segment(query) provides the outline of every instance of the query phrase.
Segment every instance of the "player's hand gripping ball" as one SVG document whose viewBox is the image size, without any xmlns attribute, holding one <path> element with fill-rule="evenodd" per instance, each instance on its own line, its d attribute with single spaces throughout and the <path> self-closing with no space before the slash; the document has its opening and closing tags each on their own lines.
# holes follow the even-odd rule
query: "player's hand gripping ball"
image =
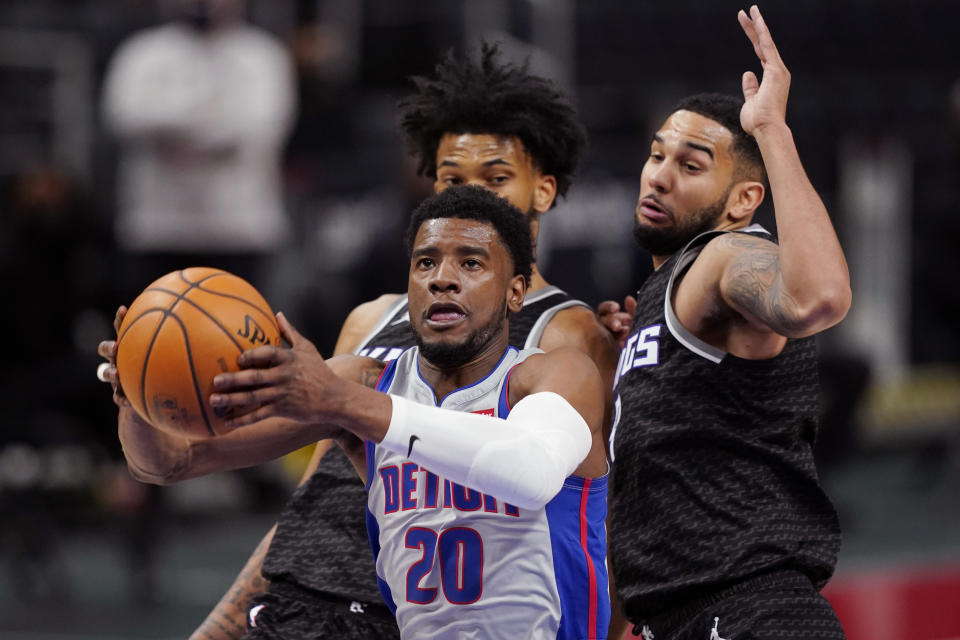
<svg viewBox="0 0 960 640">
<path fill-rule="evenodd" d="M 209 405 L 209 397 L 213 391 L 213 378 L 219 373 L 239 370 L 237 360 L 242 351 L 262 345 L 283 345 L 273 311 L 260 293 L 243 279 L 218 269 L 193 267 L 165 275 L 148 286 L 132 303 L 119 329 L 116 360 L 119 381 L 125 395 L 140 416 L 155 426 L 181 435 L 205 437 L 225 433 L 224 421 L 232 416 L 229 412 L 219 414 Z"/>
</svg>

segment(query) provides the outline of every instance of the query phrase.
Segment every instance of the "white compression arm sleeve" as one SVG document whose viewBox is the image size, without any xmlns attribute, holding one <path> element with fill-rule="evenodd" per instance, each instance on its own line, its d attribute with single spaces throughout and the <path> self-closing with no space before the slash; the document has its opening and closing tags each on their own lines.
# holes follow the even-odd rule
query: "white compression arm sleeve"
<svg viewBox="0 0 960 640">
<path fill-rule="evenodd" d="M 436 474 L 519 507 L 529 509 L 541 508 L 558 493 L 565 478 L 575 470 L 590 451 L 593 437 L 584 419 L 562 396 L 551 392 L 539 392 L 525 397 L 514 406 L 506 420 L 423 405 L 391 394 L 393 406 L 391 422 L 380 446 L 406 456 Z"/>
</svg>

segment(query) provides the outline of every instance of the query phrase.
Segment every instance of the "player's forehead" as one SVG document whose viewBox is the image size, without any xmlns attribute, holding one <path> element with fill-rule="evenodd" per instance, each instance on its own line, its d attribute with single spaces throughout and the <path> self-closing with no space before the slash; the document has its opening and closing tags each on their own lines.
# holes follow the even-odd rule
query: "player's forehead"
<svg viewBox="0 0 960 640">
<path fill-rule="evenodd" d="M 733 141 L 733 133 L 722 124 L 701 114 L 685 110 L 679 110 L 672 113 L 664 122 L 654 136 L 654 143 L 679 148 L 694 146 L 710 148 L 714 156 L 722 154 L 729 154 Z"/>
<path fill-rule="evenodd" d="M 412 251 L 414 255 L 425 252 L 462 252 L 474 249 L 480 249 L 491 255 L 505 253 L 506 250 L 494 226 L 489 222 L 475 219 L 455 218 L 436 218 L 423 221 L 414 240 Z"/>
<path fill-rule="evenodd" d="M 462 133 L 448 132 L 442 136 L 437 149 L 437 165 L 439 169 L 445 166 L 459 167 L 489 164 L 498 160 L 517 167 L 527 167 L 531 165 L 531 159 L 519 137 L 493 133 Z"/>
</svg>

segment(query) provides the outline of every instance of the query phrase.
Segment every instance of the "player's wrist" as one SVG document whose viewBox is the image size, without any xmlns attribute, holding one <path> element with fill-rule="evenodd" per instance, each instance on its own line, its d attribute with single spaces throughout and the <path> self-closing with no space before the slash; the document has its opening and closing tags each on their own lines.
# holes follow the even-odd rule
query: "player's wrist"
<svg viewBox="0 0 960 640">
<path fill-rule="evenodd" d="M 792 144 L 793 139 L 792 132 L 785 120 L 780 120 L 759 125 L 755 127 L 751 133 L 756 141 L 762 152 L 767 146 L 780 144 L 787 140 Z"/>
</svg>

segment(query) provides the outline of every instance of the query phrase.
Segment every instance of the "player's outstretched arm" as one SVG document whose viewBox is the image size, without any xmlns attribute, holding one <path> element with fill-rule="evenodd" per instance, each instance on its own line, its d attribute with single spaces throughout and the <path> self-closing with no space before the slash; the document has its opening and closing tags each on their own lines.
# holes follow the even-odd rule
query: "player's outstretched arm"
<svg viewBox="0 0 960 640">
<path fill-rule="evenodd" d="M 328 366 L 280 313 L 277 320 L 286 339 L 294 346 L 290 351 L 262 346 L 240 355 L 241 365 L 252 368 L 236 373 L 218 375 L 215 383 L 221 391 L 210 398 L 213 406 L 241 409 L 259 407 L 228 422 L 231 428 L 279 417 L 306 424 L 328 423 L 404 455 L 457 483 L 496 495 L 520 507 L 540 508 L 556 493 L 566 476 L 578 470 L 591 453 L 591 475 L 602 475 L 606 468 L 600 432 L 604 408 L 603 384 L 595 365 L 585 353 L 572 349 L 560 349 L 549 354 L 539 354 L 518 366 L 511 377 L 526 380 L 523 384 L 511 382 L 511 400 L 516 403 L 507 420 L 501 421 L 478 415 L 430 407 L 373 391 L 369 386 L 385 365 L 367 358 L 334 358 Z M 339 377 L 332 369 L 339 359 L 345 376 Z"/>
<path fill-rule="evenodd" d="M 98 371 L 98 376 L 112 386 L 114 400 L 118 407 L 118 434 L 131 474 L 142 482 L 165 485 L 219 471 L 253 466 L 276 458 L 321 439 L 335 436 L 338 429 L 323 425 L 305 425 L 284 420 L 264 421 L 245 429 L 207 438 L 195 438 L 178 435 L 155 427 L 137 414 L 123 394 L 116 368 L 116 340 L 107 340 L 99 344 L 98 353 L 107 360 Z M 119 328 L 127 309 L 121 305 L 116 314 L 114 325 Z"/>
<path fill-rule="evenodd" d="M 752 6 L 749 15 L 740 10 L 738 18 L 762 65 L 762 81 L 751 71 L 744 72 L 742 81 L 745 103 L 741 112 L 741 125 L 756 139 L 765 164 L 772 194 L 779 237 L 779 248 L 764 242 L 730 235 L 713 243 L 732 257 L 726 264 L 720 284 L 723 300 L 749 320 L 787 337 L 799 337 L 813 334 L 839 322 L 849 309 L 851 298 L 849 275 L 845 257 L 825 206 L 804 171 L 792 134 L 785 121 L 790 75 L 780 56 L 766 23 L 756 6 Z"/>
</svg>

